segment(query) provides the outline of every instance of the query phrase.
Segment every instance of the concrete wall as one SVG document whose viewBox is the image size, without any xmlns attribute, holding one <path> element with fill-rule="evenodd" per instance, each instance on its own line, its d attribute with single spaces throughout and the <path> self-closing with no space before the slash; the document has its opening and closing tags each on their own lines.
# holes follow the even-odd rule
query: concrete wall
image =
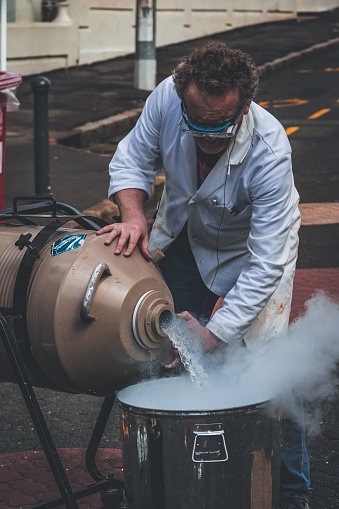
<svg viewBox="0 0 339 509">
<path fill-rule="evenodd" d="M 300 12 L 322 12 L 339 7 L 339 3 L 338 0 L 297 0 L 297 11 Z"/>
<path fill-rule="evenodd" d="M 135 10 L 136 0 L 70 0 L 68 7 L 59 7 L 59 15 L 51 22 L 41 22 L 41 0 L 15 0 L 15 22 L 8 22 L 8 51 L 7 70 L 27 75 L 43 72 L 54 69 L 87 64 L 134 52 L 135 44 Z M 157 14 L 156 45 L 160 46 L 194 38 L 246 25 L 292 18 L 297 16 L 297 4 L 308 4 L 307 10 L 316 9 L 325 2 L 339 4 L 339 0 L 245 0 L 171 0 L 157 0 Z"/>
</svg>

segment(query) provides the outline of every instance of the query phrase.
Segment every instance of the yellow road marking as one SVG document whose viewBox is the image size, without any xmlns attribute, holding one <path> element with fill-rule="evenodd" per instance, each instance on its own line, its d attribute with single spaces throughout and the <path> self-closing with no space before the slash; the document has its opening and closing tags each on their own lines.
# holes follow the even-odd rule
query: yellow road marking
<svg viewBox="0 0 339 509">
<path fill-rule="evenodd" d="M 267 108 L 271 107 L 275 108 L 292 107 L 301 105 L 306 104 L 310 101 L 298 98 L 289 98 L 287 99 L 278 99 L 270 101 L 265 101 L 259 102 L 259 105 L 263 107 L 263 108 Z"/>
<path fill-rule="evenodd" d="M 300 127 L 296 126 L 294 127 L 292 127 L 286 128 L 285 132 L 286 131 L 287 136 L 289 136 L 300 129 Z"/>
<path fill-rule="evenodd" d="M 308 117 L 306 118 L 311 119 L 316 119 L 326 114 L 330 111 L 331 111 L 330 108 L 324 108 L 314 113 Z"/>
<path fill-rule="evenodd" d="M 339 72 L 339 67 L 327 67 L 329 68 L 319 69 L 306 69 L 298 70 L 297 72 L 301 74 L 304 74 L 316 72 Z"/>
</svg>

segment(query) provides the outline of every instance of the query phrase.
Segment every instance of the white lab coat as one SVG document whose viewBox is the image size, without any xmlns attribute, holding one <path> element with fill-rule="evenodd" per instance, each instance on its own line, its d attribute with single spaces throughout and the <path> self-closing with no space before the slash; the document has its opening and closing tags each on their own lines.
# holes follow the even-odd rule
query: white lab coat
<svg viewBox="0 0 339 509">
<path fill-rule="evenodd" d="M 156 173 L 163 168 L 166 175 L 165 186 L 159 210 L 151 235 L 149 247 L 151 251 L 157 247 L 165 251 L 177 236 L 187 220 L 188 237 L 198 268 L 207 287 L 220 296 L 225 296 L 224 303 L 207 324 L 208 329 L 226 342 L 233 342 L 244 337 L 248 345 L 257 339 L 268 340 L 287 329 L 297 252 L 300 217 L 298 209 L 299 196 L 294 186 L 291 164 L 291 148 L 283 127 L 271 114 L 253 102 L 228 150 L 223 154 L 203 184 L 198 189 L 196 145 L 193 137 L 182 132 L 180 125 L 181 116 L 180 101 L 175 91 L 173 81 L 169 76 L 149 96 L 137 125 L 120 144 L 110 164 L 110 197 L 120 190 L 128 188 L 143 189 L 149 197 Z"/>
</svg>

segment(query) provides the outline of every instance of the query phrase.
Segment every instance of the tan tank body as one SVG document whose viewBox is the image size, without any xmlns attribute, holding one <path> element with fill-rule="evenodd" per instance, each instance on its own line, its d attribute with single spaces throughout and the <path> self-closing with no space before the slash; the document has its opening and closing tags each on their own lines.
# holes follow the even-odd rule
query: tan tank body
<svg viewBox="0 0 339 509">
<path fill-rule="evenodd" d="M 31 272 L 27 296 L 27 319 L 28 341 L 35 360 L 47 379 L 59 390 L 102 395 L 109 394 L 138 378 L 140 370 L 147 370 L 154 359 L 161 357 L 169 342 L 159 324 L 166 315 L 174 313 L 172 297 L 156 265 L 145 260 L 137 250 L 129 258 L 113 255 L 114 246 L 105 246 L 103 236 L 97 236 L 94 231 L 77 229 L 73 230 L 60 228 L 43 246 Z M 41 226 L 18 226 L 0 225 L 0 308 L 9 308 L 13 307 L 14 289 L 20 264 L 27 248 L 20 251 L 15 244 L 21 234 L 32 233 L 31 242 L 41 230 Z M 0 348 L 0 379 L 14 381 L 14 377 L 1 343 Z M 32 376 L 34 384 L 41 385 L 38 377 Z"/>
</svg>

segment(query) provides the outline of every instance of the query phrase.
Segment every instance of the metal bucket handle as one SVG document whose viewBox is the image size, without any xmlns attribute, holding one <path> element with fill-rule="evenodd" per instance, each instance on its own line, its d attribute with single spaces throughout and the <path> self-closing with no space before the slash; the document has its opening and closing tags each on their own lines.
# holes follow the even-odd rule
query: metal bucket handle
<svg viewBox="0 0 339 509">
<path fill-rule="evenodd" d="M 223 427 L 221 423 L 212 423 L 208 424 L 196 424 L 194 431 L 195 436 L 192 454 L 192 461 L 198 463 L 209 463 L 224 462 L 228 460 L 228 454 L 225 440 Z M 199 442 L 199 437 L 201 441 L 205 443 Z M 216 439 L 212 437 L 220 437 Z"/>
</svg>

